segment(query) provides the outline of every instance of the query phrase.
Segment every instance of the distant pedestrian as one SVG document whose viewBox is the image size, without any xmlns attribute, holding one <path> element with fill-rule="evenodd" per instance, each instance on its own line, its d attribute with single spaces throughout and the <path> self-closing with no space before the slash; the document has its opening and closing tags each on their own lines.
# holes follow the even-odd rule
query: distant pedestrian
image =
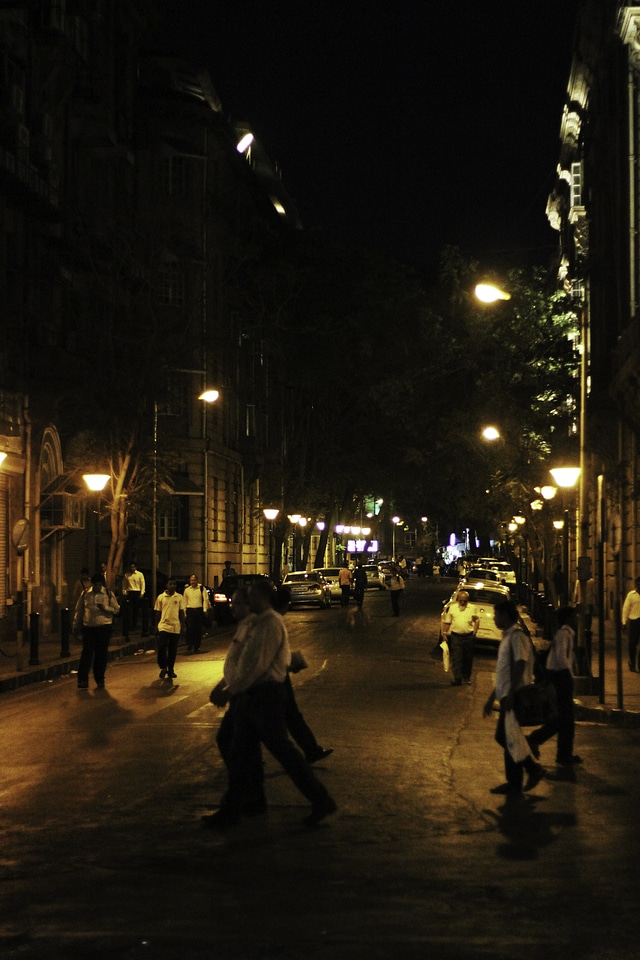
<svg viewBox="0 0 640 960">
<path fill-rule="evenodd" d="M 172 578 L 167 581 L 166 590 L 157 597 L 154 610 L 156 623 L 157 651 L 157 661 L 160 668 L 159 679 L 175 679 L 177 675 L 174 671 L 175 662 L 177 654 L 178 643 L 185 624 L 184 597 L 176 592 L 176 580 Z"/>
<path fill-rule="evenodd" d="M 186 620 L 186 637 L 187 651 L 197 653 L 200 649 L 205 618 L 210 608 L 209 595 L 205 587 L 199 583 L 196 574 L 191 574 L 188 585 L 184 588 L 183 597 L 183 604 Z"/>
<path fill-rule="evenodd" d="M 392 614 L 393 617 L 399 617 L 400 613 L 400 598 L 405 587 L 405 583 L 404 579 L 401 575 L 399 567 L 394 564 L 392 568 L 389 586 L 391 600 Z"/>
<path fill-rule="evenodd" d="M 341 607 L 347 607 L 349 603 L 353 577 L 351 571 L 346 563 L 340 568 L 338 580 L 341 590 Z"/>
<path fill-rule="evenodd" d="M 138 570 L 135 563 L 131 563 L 128 571 L 123 578 L 123 592 L 130 611 L 129 625 L 132 630 L 136 628 L 141 601 L 145 593 L 145 579 L 143 573 Z"/>
<path fill-rule="evenodd" d="M 498 651 L 494 686 L 483 708 L 483 716 L 487 717 L 492 714 L 494 701 L 499 700 L 500 709 L 495 736 L 497 743 L 503 748 L 506 782 L 491 789 L 490 793 L 504 795 L 513 801 L 522 797 L 524 770 L 529 775 L 523 790 L 531 791 L 545 775 L 544 768 L 535 761 L 515 719 L 513 711 L 514 694 L 517 689 L 533 680 L 534 651 L 531 641 L 517 624 L 519 617 L 517 606 L 513 601 L 503 600 L 496 604 L 494 615 L 496 626 L 504 632 Z M 519 733 L 525 749 L 522 759 L 513 742 L 511 746 L 517 756 L 512 755 L 508 745 L 507 723 Z"/>
<path fill-rule="evenodd" d="M 537 759 L 540 753 L 539 746 L 557 734 L 556 763 L 565 766 L 582 763 L 581 758 L 573 753 L 575 730 L 575 723 L 573 693 L 573 670 L 575 650 L 575 609 L 571 607 L 560 607 L 556 613 L 558 626 L 551 643 L 546 660 L 546 674 L 551 680 L 556 690 L 558 713 L 557 717 L 531 733 L 527 739 L 534 755 Z"/>
<path fill-rule="evenodd" d="M 229 560 L 226 560 L 224 566 L 222 574 L 222 580 L 232 576 L 237 576 L 236 571 Z"/>
<path fill-rule="evenodd" d="M 637 655 L 638 646 L 640 639 L 640 577 L 635 578 L 635 588 L 629 591 L 624 601 L 622 613 L 622 625 L 627 628 L 628 636 L 628 654 L 629 658 L 628 665 L 631 672 L 638 672 Z"/>
<path fill-rule="evenodd" d="M 105 585 L 102 574 L 96 571 L 91 578 L 91 587 L 83 592 L 79 597 L 74 611 L 73 630 L 75 634 L 81 633 L 83 647 L 78 668 L 77 683 L 79 689 L 87 689 L 89 671 L 93 664 L 93 674 L 96 685 L 99 689 L 104 688 L 109 644 L 113 628 L 113 617 L 118 613 L 120 608 L 115 596 Z"/>
<path fill-rule="evenodd" d="M 441 566 L 439 560 L 434 560 L 432 567 L 432 574 L 434 579 L 439 580 L 441 571 Z"/>
<path fill-rule="evenodd" d="M 363 605 L 364 598 L 367 587 L 367 577 L 366 572 L 363 567 L 362 562 L 358 562 L 353 574 L 354 594 L 355 601 L 358 608 L 361 609 Z"/>
<path fill-rule="evenodd" d="M 473 605 L 469 603 L 469 593 L 464 590 L 459 590 L 455 601 L 451 602 L 443 620 L 443 634 L 449 645 L 451 655 L 452 685 L 470 684 L 471 680 L 475 641 L 479 625 L 479 618 Z"/>
</svg>

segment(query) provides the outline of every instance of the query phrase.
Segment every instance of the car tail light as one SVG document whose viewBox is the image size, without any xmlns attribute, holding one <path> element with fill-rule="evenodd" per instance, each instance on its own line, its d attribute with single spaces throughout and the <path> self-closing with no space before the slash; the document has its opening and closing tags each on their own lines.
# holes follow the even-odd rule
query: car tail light
<svg viewBox="0 0 640 960">
<path fill-rule="evenodd" d="M 214 602 L 222 603 L 223 602 L 228 602 L 229 599 L 225 593 L 215 592 L 214 595 Z"/>
</svg>

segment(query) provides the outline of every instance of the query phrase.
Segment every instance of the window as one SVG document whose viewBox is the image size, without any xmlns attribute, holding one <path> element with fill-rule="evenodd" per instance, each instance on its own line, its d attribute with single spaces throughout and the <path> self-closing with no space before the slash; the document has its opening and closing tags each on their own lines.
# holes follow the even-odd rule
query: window
<svg viewBox="0 0 640 960">
<path fill-rule="evenodd" d="M 570 200 L 572 208 L 583 206 L 582 171 L 582 162 L 575 162 L 571 164 L 571 196 Z"/>
<path fill-rule="evenodd" d="M 173 496 L 169 501 L 165 508 L 160 511 L 158 517 L 158 527 L 157 534 L 159 540 L 188 540 L 188 497 Z"/>
<path fill-rule="evenodd" d="M 163 158 L 161 162 L 160 185 L 162 193 L 166 196 L 177 198 L 185 197 L 187 190 L 187 182 L 188 158 L 176 155 Z"/>
<path fill-rule="evenodd" d="M 176 263 L 169 263 L 164 266 L 161 273 L 159 295 L 159 301 L 161 304 L 174 306 L 184 306 L 185 302 L 185 280 L 184 273 L 180 264 Z"/>
</svg>

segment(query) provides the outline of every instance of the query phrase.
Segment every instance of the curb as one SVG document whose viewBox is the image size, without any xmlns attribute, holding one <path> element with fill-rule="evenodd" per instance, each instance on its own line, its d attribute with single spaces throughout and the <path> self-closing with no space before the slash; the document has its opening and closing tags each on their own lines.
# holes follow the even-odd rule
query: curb
<svg viewBox="0 0 640 960">
<path fill-rule="evenodd" d="M 23 671 L 16 671 L 0 678 L 0 693 L 18 689 L 33 683 L 44 682 L 77 671 L 81 654 L 79 654 L 38 666 L 30 666 Z M 140 638 L 109 649 L 107 663 L 135 654 L 139 651 L 146 649 L 144 641 L 149 638 Z"/>
<path fill-rule="evenodd" d="M 635 728 L 640 728 L 640 711 L 621 710 L 604 705 L 592 706 L 583 704 L 580 700 L 574 700 L 575 719 L 579 722 L 588 722 L 628 729 Z"/>
</svg>

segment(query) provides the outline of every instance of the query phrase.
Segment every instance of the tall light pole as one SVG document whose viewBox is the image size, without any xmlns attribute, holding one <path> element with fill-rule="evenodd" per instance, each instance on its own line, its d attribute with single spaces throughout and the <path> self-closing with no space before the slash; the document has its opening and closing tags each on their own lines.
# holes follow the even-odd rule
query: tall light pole
<svg viewBox="0 0 640 960">
<path fill-rule="evenodd" d="M 268 551 L 269 557 L 269 576 L 275 581 L 276 579 L 273 568 L 274 564 L 273 559 L 273 535 L 274 523 L 280 512 L 278 508 L 264 508 L 263 513 L 269 524 L 269 547 Z"/>
<path fill-rule="evenodd" d="M 97 494 L 97 501 L 94 522 L 94 544 L 95 554 L 94 571 L 98 571 L 100 566 L 100 529 L 99 525 L 100 519 L 100 495 L 111 478 L 109 474 L 84 474 L 83 479 L 89 491 L 93 492 Z"/>
<path fill-rule="evenodd" d="M 563 548 L 563 594 L 562 601 L 565 606 L 569 601 L 570 590 L 569 586 L 570 582 L 569 576 L 570 558 L 569 556 L 570 516 L 566 501 L 563 505 L 564 509 Z M 550 472 L 557 486 L 565 490 L 573 488 L 578 480 L 580 473 L 580 467 L 560 467 L 558 468 L 552 468 Z"/>
</svg>

